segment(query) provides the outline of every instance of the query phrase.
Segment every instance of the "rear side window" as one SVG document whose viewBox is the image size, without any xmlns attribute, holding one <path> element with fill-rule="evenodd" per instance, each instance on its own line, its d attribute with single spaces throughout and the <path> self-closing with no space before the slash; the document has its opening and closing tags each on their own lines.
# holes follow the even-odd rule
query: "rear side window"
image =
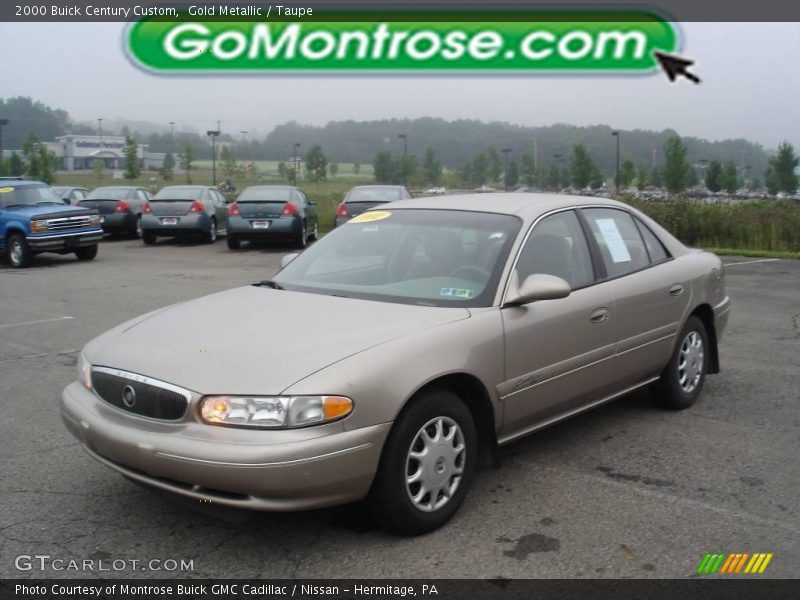
<svg viewBox="0 0 800 600">
<path fill-rule="evenodd" d="M 526 243 L 517 263 L 517 273 L 520 283 L 532 274 L 546 274 L 560 277 L 569 283 L 574 290 L 595 281 L 588 246 L 579 222 L 574 212 L 570 210 L 555 214 L 544 219 L 536 225 Z"/>
<path fill-rule="evenodd" d="M 636 223 L 642 236 L 650 258 L 650 262 L 654 264 L 662 262 L 671 257 L 664 247 L 662 243 L 652 231 L 640 220 L 636 218 Z"/>
<path fill-rule="evenodd" d="M 583 209 L 583 213 L 588 222 L 591 233 L 599 248 L 606 270 L 608 277 L 617 277 L 649 266 L 650 262 L 645 244 L 633 219 L 628 213 L 617 209 L 595 208 Z"/>
</svg>

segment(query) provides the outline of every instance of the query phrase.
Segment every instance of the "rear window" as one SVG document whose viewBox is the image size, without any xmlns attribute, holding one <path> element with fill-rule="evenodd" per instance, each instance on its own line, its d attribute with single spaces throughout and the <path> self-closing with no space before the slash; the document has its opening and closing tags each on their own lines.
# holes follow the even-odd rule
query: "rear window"
<svg viewBox="0 0 800 600">
<path fill-rule="evenodd" d="M 404 198 L 400 188 L 375 188 L 365 187 L 363 188 L 356 188 L 350 191 L 345 201 L 348 202 L 390 202 Z"/>
<path fill-rule="evenodd" d="M 261 186 L 257 186 L 244 189 L 237 199 L 237 202 L 280 202 L 284 203 L 290 201 L 291 197 L 291 188 L 283 187 Z"/>
<path fill-rule="evenodd" d="M 102 187 L 94 190 L 90 193 L 87 199 L 90 200 L 120 200 L 128 198 L 131 190 L 130 188 L 120 187 Z"/>
<path fill-rule="evenodd" d="M 152 201 L 188 200 L 197 200 L 202 196 L 203 188 L 184 186 L 172 186 L 161 189 L 152 199 Z"/>
</svg>

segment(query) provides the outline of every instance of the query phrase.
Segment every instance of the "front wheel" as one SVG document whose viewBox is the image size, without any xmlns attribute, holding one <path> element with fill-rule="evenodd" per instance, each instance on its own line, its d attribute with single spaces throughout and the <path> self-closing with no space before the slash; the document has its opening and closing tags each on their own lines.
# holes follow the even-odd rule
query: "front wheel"
<svg viewBox="0 0 800 600">
<path fill-rule="evenodd" d="M 146 231 L 143 231 L 141 238 L 145 245 L 155 245 L 158 237 L 154 234 Z"/>
<path fill-rule="evenodd" d="M 661 377 L 653 386 L 653 392 L 658 403 L 665 408 L 676 410 L 688 408 L 694 404 L 702 389 L 709 365 L 710 351 L 707 331 L 702 321 L 696 316 L 691 316 L 679 336 L 679 343 Z"/>
<path fill-rule="evenodd" d="M 237 237 L 229 233 L 226 239 L 228 248 L 232 250 L 236 250 L 240 249 L 241 245 L 241 240 Z"/>
<path fill-rule="evenodd" d="M 209 228 L 208 232 L 205 234 L 204 239 L 205 243 L 212 244 L 216 241 L 217 237 L 217 226 L 216 221 L 212 218 Z"/>
<path fill-rule="evenodd" d="M 98 250 L 98 245 L 94 243 L 94 245 L 82 247 L 75 250 L 75 254 L 78 260 L 83 261 L 88 261 L 92 260 L 97 256 Z"/>
<path fill-rule="evenodd" d="M 475 425 L 470 412 L 458 396 L 448 390 L 435 390 L 422 395 L 398 418 L 386 442 L 378 472 L 369 497 L 370 508 L 377 523 L 388 529 L 404 535 L 419 535 L 441 527 L 454 515 L 462 503 L 474 477 L 478 452 Z"/>
<path fill-rule="evenodd" d="M 301 250 L 305 248 L 307 244 L 308 236 L 305 222 L 302 222 L 300 232 L 296 235 L 294 247 Z"/>
<path fill-rule="evenodd" d="M 142 221 L 142 217 L 138 216 L 136 221 L 135 228 L 133 233 L 135 237 L 141 239 L 143 235 Z"/>
<path fill-rule="evenodd" d="M 8 261 L 13 268 L 24 268 L 30 266 L 33 258 L 33 253 L 24 237 L 20 234 L 16 233 L 9 236 L 7 243 L 6 254 Z"/>
</svg>

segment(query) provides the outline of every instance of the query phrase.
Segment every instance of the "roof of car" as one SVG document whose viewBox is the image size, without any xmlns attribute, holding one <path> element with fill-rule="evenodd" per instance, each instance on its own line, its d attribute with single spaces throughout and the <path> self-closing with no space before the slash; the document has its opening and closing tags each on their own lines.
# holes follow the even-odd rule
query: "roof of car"
<svg viewBox="0 0 800 600">
<path fill-rule="evenodd" d="M 21 187 L 33 185 L 46 185 L 44 182 L 32 180 L 12 179 L 14 178 L 8 179 L 0 178 L 0 187 Z"/>
<path fill-rule="evenodd" d="M 461 195 L 457 194 L 440 196 L 422 197 L 396 201 L 381 206 L 381 209 L 411 209 L 413 208 L 474 211 L 516 215 L 529 218 L 560 208 L 571 206 L 601 205 L 626 207 L 623 203 L 611 199 L 550 193 L 471 193 Z"/>
</svg>

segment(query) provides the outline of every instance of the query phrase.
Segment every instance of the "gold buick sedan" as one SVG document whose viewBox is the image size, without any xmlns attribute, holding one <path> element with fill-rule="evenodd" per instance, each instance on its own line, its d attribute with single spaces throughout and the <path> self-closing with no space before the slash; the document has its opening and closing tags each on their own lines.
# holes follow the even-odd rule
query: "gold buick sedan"
<svg viewBox="0 0 800 600">
<path fill-rule="evenodd" d="M 731 311 L 721 261 L 714 254 L 687 248 L 651 219 L 625 204 L 611 200 L 560 195 L 508 193 L 411 199 L 386 204 L 358 215 L 298 255 L 284 257 L 282 269 L 272 279 L 199 298 L 134 318 L 87 343 L 78 360 L 78 380 L 63 391 L 61 410 L 64 423 L 91 456 L 130 479 L 193 498 L 236 507 L 280 511 L 315 508 L 366 499 L 378 522 L 403 534 L 420 534 L 445 524 L 461 506 L 478 467 L 491 461 L 499 446 L 647 385 L 664 408 L 684 409 L 696 402 L 707 374 L 719 372 L 717 345 Z"/>
</svg>

